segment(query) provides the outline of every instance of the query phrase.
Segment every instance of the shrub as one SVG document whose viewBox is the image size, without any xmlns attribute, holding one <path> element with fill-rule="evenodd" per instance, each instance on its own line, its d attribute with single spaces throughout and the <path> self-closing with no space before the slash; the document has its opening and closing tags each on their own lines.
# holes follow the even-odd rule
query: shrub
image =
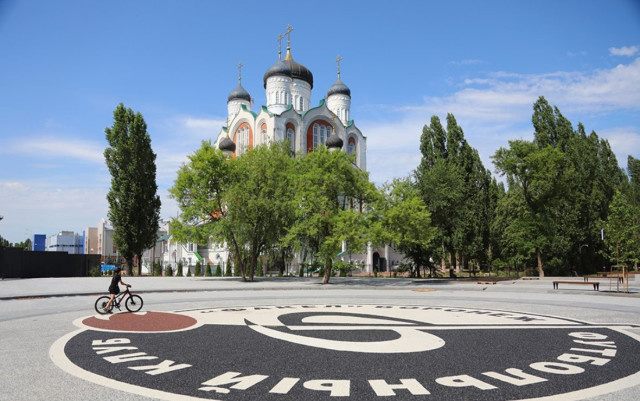
<svg viewBox="0 0 640 401">
<path fill-rule="evenodd" d="M 205 272 L 204 275 L 206 276 L 210 276 L 212 275 L 210 263 L 207 263 L 205 268 Z"/>
<path fill-rule="evenodd" d="M 195 265 L 195 269 L 194 276 L 202 276 L 202 270 L 200 261 L 197 261 Z"/>
<path fill-rule="evenodd" d="M 179 277 L 183 277 L 183 266 L 182 262 L 178 262 L 176 272 L 176 276 Z"/>
<path fill-rule="evenodd" d="M 166 267 L 165 272 L 165 276 L 173 276 L 173 272 L 171 264 L 168 264 Z"/>
<path fill-rule="evenodd" d="M 333 267 L 334 270 L 338 272 L 340 278 L 341 277 L 346 277 L 351 270 L 352 270 L 353 266 L 351 263 L 344 261 L 339 260 L 339 261 L 334 262 Z"/>
<path fill-rule="evenodd" d="M 232 275 L 231 272 L 231 267 L 230 263 L 227 263 L 225 271 L 225 274 L 223 274 L 227 277 L 230 277 Z"/>
<path fill-rule="evenodd" d="M 154 262 L 153 267 L 153 273 L 151 273 L 155 276 L 162 276 L 162 265 L 159 263 L 161 262 Z"/>
<path fill-rule="evenodd" d="M 101 273 L 101 268 L 98 264 L 97 266 L 93 266 L 88 272 L 90 277 L 100 277 L 102 272 Z"/>
<path fill-rule="evenodd" d="M 222 277 L 222 270 L 220 265 L 219 262 L 216 266 L 215 275 L 217 277 Z"/>
</svg>

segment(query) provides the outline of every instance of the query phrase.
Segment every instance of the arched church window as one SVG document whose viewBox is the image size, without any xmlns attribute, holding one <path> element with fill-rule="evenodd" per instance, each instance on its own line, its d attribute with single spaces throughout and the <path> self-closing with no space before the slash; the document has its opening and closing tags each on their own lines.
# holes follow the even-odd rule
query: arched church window
<svg viewBox="0 0 640 401">
<path fill-rule="evenodd" d="M 350 137 L 348 141 L 347 152 L 347 154 L 354 154 L 356 150 L 356 143 L 354 138 L 352 137 Z"/>
<path fill-rule="evenodd" d="M 250 148 L 251 144 L 250 131 L 248 124 L 244 123 L 237 129 L 235 136 L 237 147 L 237 156 L 247 152 Z"/>
<path fill-rule="evenodd" d="M 286 138 L 289 142 L 290 149 L 292 152 L 295 151 L 295 134 L 294 129 L 290 126 L 288 126 L 286 132 Z"/>
<path fill-rule="evenodd" d="M 304 103 L 303 98 L 302 95 L 299 99 L 299 110 L 305 110 L 303 109 Z"/>
<path fill-rule="evenodd" d="M 266 124 L 262 124 L 261 129 L 261 135 L 260 137 L 263 145 L 268 143 L 267 128 Z"/>
<path fill-rule="evenodd" d="M 320 132 L 319 134 L 320 127 L 318 124 L 314 124 L 313 127 L 313 149 L 317 148 L 319 143 L 319 138 Z"/>
<path fill-rule="evenodd" d="M 275 97 L 275 103 L 278 104 L 280 103 L 280 96 L 279 92 L 276 92 Z"/>
<path fill-rule="evenodd" d="M 318 147 L 326 144 L 327 139 L 331 136 L 332 132 L 332 126 L 328 122 L 321 120 L 317 120 L 310 125 L 307 130 L 307 152 L 311 152 Z"/>
</svg>

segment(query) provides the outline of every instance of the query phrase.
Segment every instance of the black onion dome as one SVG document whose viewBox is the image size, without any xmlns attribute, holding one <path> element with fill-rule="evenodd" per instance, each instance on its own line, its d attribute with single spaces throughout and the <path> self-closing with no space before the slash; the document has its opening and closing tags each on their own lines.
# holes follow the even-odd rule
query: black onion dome
<svg viewBox="0 0 640 401">
<path fill-rule="evenodd" d="M 310 85 L 311 89 L 313 88 L 313 76 L 310 70 L 301 64 L 298 63 L 291 58 L 290 60 L 285 59 L 285 63 L 289 63 L 292 73 L 292 77 L 295 79 L 300 79 L 306 82 Z"/>
<path fill-rule="evenodd" d="M 288 53 L 284 60 L 280 60 L 277 62 L 265 72 L 263 79 L 265 89 L 267 83 L 267 79 L 273 76 L 287 76 L 296 79 L 302 80 L 308 83 L 312 90 L 313 86 L 313 75 L 309 69 L 293 60 L 289 52 Z"/>
<path fill-rule="evenodd" d="M 232 91 L 230 93 L 228 97 L 228 101 L 237 100 L 245 100 L 250 102 L 251 101 L 251 97 L 249 93 L 243 88 L 241 84 L 237 84 L 239 85 Z"/>
<path fill-rule="evenodd" d="M 236 146 L 234 142 L 227 136 L 226 136 L 220 141 L 219 145 L 219 149 L 224 152 L 228 152 L 227 151 L 231 153 L 235 152 L 236 148 Z"/>
<path fill-rule="evenodd" d="M 345 84 L 338 78 L 336 82 L 330 87 L 327 93 L 327 97 L 328 97 L 335 94 L 341 94 L 349 96 L 351 96 L 351 93 L 349 87 Z"/>
<path fill-rule="evenodd" d="M 281 76 L 292 77 L 292 72 L 290 66 L 282 60 L 278 60 L 275 64 L 268 69 L 263 76 L 264 86 L 266 88 L 267 79 L 273 76 Z"/>
<path fill-rule="evenodd" d="M 331 135 L 330 135 L 325 144 L 329 149 L 340 149 L 342 148 L 344 143 L 342 139 L 336 134 L 335 133 Z"/>
</svg>

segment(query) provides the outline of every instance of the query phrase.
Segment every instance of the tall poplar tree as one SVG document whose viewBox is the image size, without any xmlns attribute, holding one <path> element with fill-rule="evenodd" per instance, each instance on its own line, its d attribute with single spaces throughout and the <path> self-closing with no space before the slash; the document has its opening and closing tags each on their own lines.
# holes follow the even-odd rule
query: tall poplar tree
<svg viewBox="0 0 640 401">
<path fill-rule="evenodd" d="M 450 256 L 451 266 L 455 268 L 458 258 L 464 266 L 469 258 L 487 258 L 489 229 L 487 218 L 491 217 L 488 209 L 490 174 L 482 165 L 477 151 L 470 146 L 465 139 L 463 131 L 452 114 L 448 114 L 446 131 L 437 116 L 432 117 L 429 125 L 424 125 L 420 147 L 422 154 L 421 162 L 415 172 L 416 181 L 428 210 L 431 214 L 433 225 L 437 227 L 436 240 L 439 244 L 443 268 L 446 255 Z"/>
<path fill-rule="evenodd" d="M 104 150 L 105 161 L 111 174 L 111 186 L 107 196 L 109 207 L 108 217 L 114 228 L 114 244 L 120 253 L 127 261 L 127 273 L 132 274 L 133 258 L 137 257 L 139 268 L 137 274 L 141 274 L 142 253 L 154 244 L 159 226 L 161 201 L 157 193 L 155 154 L 151 147 L 151 139 L 147 131 L 147 126 L 141 113 L 135 113 L 121 103 L 115 108 L 113 126 L 105 128 L 106 138 L 110 146 Z"/>
</svg>

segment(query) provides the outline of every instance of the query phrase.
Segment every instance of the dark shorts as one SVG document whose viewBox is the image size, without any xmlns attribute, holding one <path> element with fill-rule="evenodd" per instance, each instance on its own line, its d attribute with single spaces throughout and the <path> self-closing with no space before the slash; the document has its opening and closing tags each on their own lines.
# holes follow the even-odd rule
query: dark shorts
<svg viewBox="0 0 640 401">
<path fill-rule="evenodd" d="M 120 290 L 119 287 L 114 287 L 116 288 L 110 287 L 109 289 L 109 293 L 112 294 L 116 295 L 119 294 Z"/>
</svg>

